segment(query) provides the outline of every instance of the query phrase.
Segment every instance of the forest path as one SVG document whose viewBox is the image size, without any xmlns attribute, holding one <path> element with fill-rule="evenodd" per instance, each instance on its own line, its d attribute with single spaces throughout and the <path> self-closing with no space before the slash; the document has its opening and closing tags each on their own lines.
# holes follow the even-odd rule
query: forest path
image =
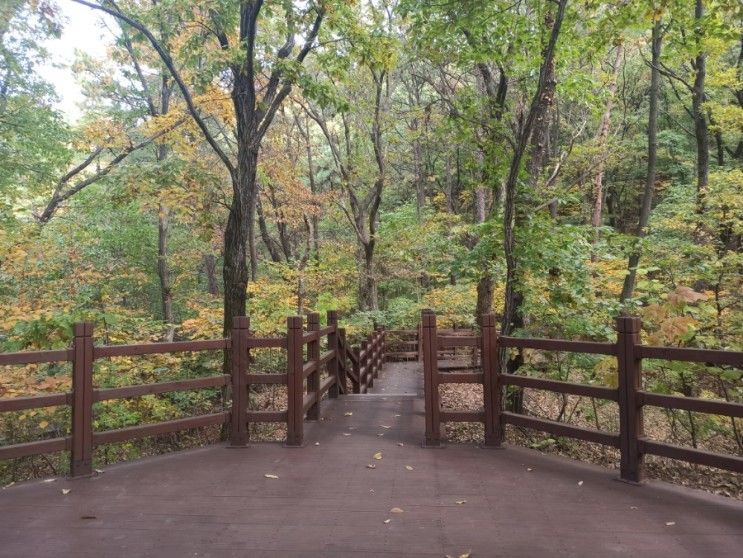
<svg viewBox="0 0 743 558">
<path fill-rule="evenodd" d="M 449 445 L 443 449 L 421 449 L 424 430 L 421 363 L 386 363 L 371 393 L 322 401 L 322 420 L 306 424 L 305 447 L 293 450 L 278 444 L 254 444 L 246 449 L 207 447 L 109 467 L 103 474 L 88 479 L 25 483 L 0 492 L 0 557 L 198 556 L 273 557 L 430 557 L 459 556 L 471 550 L 473 558 L 492 556 L 531 558 L 535 556 L 588 557 L 623 555 L 663 557 L 737 557 L 743 542 L 743 503 L 659 482 L 637 487 L 618 482 L 614 471 L 521 448 L 487 451 L 472 445 Z"/>
</svg>

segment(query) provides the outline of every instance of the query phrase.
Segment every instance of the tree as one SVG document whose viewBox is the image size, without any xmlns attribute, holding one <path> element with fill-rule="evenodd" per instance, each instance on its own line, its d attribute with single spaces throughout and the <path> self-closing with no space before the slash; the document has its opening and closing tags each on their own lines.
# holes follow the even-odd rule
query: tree
<svg viewBox="0 0 743 558">
<path fill-rule="evenodd" d="M 263 52 L 258 41 L 260 16 L 264 7 L 263 0 L 231 2 L 219 10 L 209 10 L 205 15 L 194 9 L 188 15 L 209 32 L 199 38 L 216 40 L 220 53 L 212 58 L 211 74 L 216 78 L 228 71 L 230 76 L 228 88 L 234 109 L 236 154 L 234 158 L 228 154 L 194 100 L 191 87 L 184 79 L 168 46 L 161 43 L 148 26 L 135 16 L 123 12 L 113 3 L 97 3 L 75 0 L 79 4 L 104 12 L 124 22 L 145 36 L 157 53 L 175 81 L 191 116 L 227 171 L 233 188 L 228 219 L 224 234 L 224 261 L 223 270 L 224 292 L 224 332 L 230 331 L 233 317 L 246 314 L 247 285 L 251 275 L 256 276 L 257 255 L 254 242 L 254 224 L 257 189 L 256 177 L 261 143 L 279 108 L 297 81 L 299 70 L 312 49 L 326 14 L 326 4 L 313 2 L 304 11 L 290 3 L 283 5 L 284 17 L 279 28 L 283 28 L 285 39 L 275 52 L 269 47 Z M 296 50 L 296 36 L 304 31 L 305 42 Z M 182 17 L 186 5 L 176 4 Z M 258 73 L 261 68 L 266 68 L 266 74 Z M 264 17 L 264 23 L 270 17 L 272 12 Z M 249 275 L 248 259 L 252 263 Z M 233 35 L 237 26 L 237 38 Z"/>
</svg>

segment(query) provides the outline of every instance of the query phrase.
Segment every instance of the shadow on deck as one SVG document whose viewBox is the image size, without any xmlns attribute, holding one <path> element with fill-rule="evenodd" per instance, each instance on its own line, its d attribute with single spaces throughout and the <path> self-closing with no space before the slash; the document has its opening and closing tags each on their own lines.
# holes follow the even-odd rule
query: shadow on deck
<svg viewBox="0 0 743 558">
<path fill-rule="evenodd" d="M 255 444 L 245 449 L 210 447 L 114 466 L 96 477 L 72 481 L 32 482 L 0 492 L 0 557 L 61 556 L 238 556 L 242 557 L 281 556 L 457 556 L 471 550 L 473 557 L 600 556 L 623 555 L 662 557 L 738 556 L 743 545 L 743 503 L 654 481 L 640 488 L 615 481 L 616 472 L 516 447 L 501 451 L 454 445 L 441 450 L 421 449 L 424 426 L 420 363 L 387 364 L 372 393 L 326 401 L 321 422 L 307 424 L 303 449 L 289 449 L 277 444 Z M 381 451 L 381 461 L 372 457 Z"/>
</svg>

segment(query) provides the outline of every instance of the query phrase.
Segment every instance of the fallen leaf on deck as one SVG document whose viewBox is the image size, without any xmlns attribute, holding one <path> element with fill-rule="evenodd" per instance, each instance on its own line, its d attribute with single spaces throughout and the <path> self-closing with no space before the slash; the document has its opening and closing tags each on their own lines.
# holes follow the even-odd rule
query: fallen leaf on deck
<svg viewBox="0 0 743 558">
<path fill-rule="evenodd" d="M 270 479 L 279 479 L 279 477 L 277 475 L 273 474 L 264 474 L 264 477 Z"/>
<path fill-rule="evenodd" d="M 389 524 L 391 521 L 391 519 L 387 519 L 382 523 L 387 524 Z"/>
<path fill-rule="evenodd" d="M 315 446 L 319 446 L 321 444 L 319 442 L 315 442 L 314 444 Z"/>
<path fill-rule="evenodd" d="M 534 470 L 531 468 L 527 468 L 527 472 L 530 472 Z"/>
<path fill-rule="evenodd" d="M 458 558 L 470 558 L 471 556 L 471 550 L 468 550 L 467 552 L 458 556 Z M 447 554 L 446 557 L 447 558 L 455 558 L 452 556 Z"/>
<path fill-rule="evenodd" d="M 49 479 L 45 479 L 41 482 L 45 483 L 49 483 L 57 481 L 56 480 L 55 478 L 51 478 Z"/>
<path fill-rule="evenodd" d="M 393 415 L 396 417 L 400 417 L 402 415 L 398 414 Z"/>
<path fill-rule="evenodd" d="M 344 416 L 352 416 L 353 414 L 353 412 L 346 412 L 345 411 Z"/>
<path fill-rule="evenodd" d="M 461 505 L 465 504 L 466 502 L 467 504 L 467 500 L 460 500 L 456 501 L 456 504 Z"/>
<path fill-rule="evenodd" d="M 389 511 L 392 513 L 403 513 L 404 511 L 404 510 L 398 507 L 394 507 Z"/>
<path fill-rule="evenodd" d="M 372 464 L 368 464 L 366 467 L 370 469 L 375 469 L 376 467 L 376 465 Z"/>
<path fill-rule="evenodd" d="M 404 443 L 400 442 L 397 444 L 397 445 L 401 447 L 404 447 Z"/>
<path fill-rule="evenodd" d="M 383 437 L 384 435 L 384 433 L 378 433 L 377 436 L 379 437 Z"/>
<path fill-rule="evenodd" d="M 100 469 L 94 469 L 95 473 L 100 474 L 104 473 L 104 471 Z"/>
<path fill-rule="evenodd" d="M 66 495 L 70 493 L 71 491 L 71 489 L 62 489 L 61 492 L 64 495 Z"/>
<path fill-rule="evenodd" d="M 579 485 L 577 486 L 581 486 L 583 485 L 583 481 L 579 481 L 577 484 Z"/>
<path fill-rule="evenodd" d="M 378 460 L 382 460 L 383 457 L 382 452 L 378 452 L 373 455 L 374 460 L 375 459 Z"/>
<path fill-rule="evenodd" d="M 670 521 L 672 522 L 666 522 L 665 525 L 668 526 L 673 526 L 677 523 Z"/>
<path fill-rule="evenodd" d="M 343 433 L 343 436 L 351 436 L 351 433 Z"/>
<path fill-rule="evenodd" d="M 389 429 L 392 427 L 385 425 L 379 425 L 383 428 L 385 429 Z"/>
<path fill-rule="evenodd" d="M 414 470 L 414 467 L 409 465 L 406 465 L 405 468 L 406 470 L 410 471 Z"/>
</svg>

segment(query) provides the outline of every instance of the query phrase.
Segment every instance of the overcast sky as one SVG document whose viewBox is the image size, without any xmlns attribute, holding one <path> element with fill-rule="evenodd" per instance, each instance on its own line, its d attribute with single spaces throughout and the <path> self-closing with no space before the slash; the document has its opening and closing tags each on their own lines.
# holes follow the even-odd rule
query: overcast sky
<svg viewBox="0 0 743 558">
<path fill-rule="evenodd" d="M 81 89 L 72 72 L 71 65 L 74 61 L 75 51 L 79 50 L 97 58 L 104 59 L 106 47 L 112 43 L 111 33 L 101 24 L 102 13 L 67 0 L 59 0 L 58 4 L 63 16 L 64 26 L 61 39 L 48 40 L 45 44 L 50 55 L 48 63 L 38 68 L 47 81 L 53 84 L 60 98 L 58 108 L 63 111 L 68 121 L 75 122 L 79 117 L 81 112 L 79 106 L 84 100 Z"/>
</svg>

